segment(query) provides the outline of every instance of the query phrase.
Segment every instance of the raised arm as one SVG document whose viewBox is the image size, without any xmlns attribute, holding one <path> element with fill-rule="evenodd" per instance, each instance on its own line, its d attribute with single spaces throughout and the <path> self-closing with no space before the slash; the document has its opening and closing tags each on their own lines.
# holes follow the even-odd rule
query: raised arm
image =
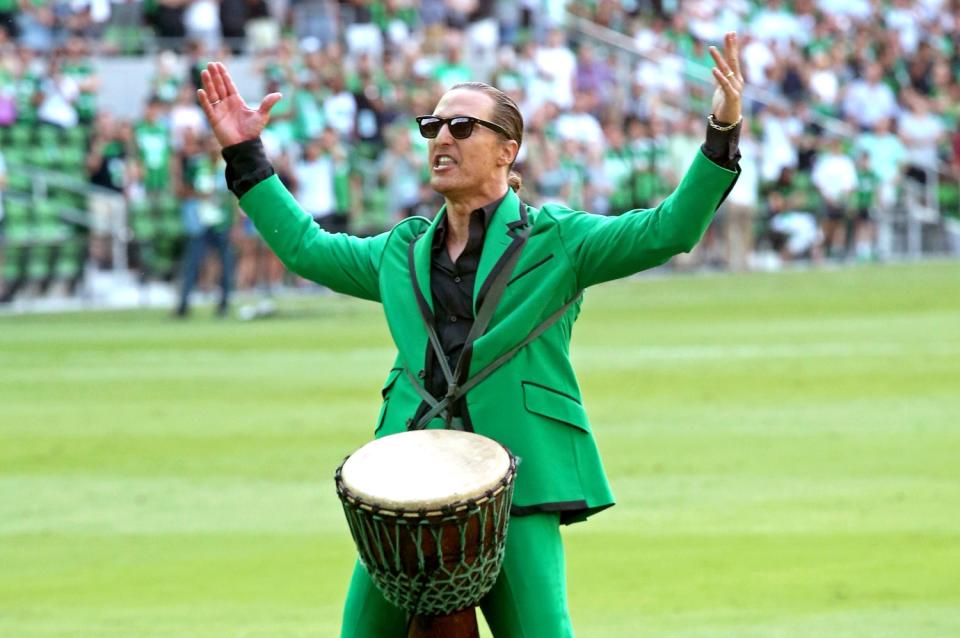
<svg viewBox="0 0 960 638">
<path fill-rule="evenodd" d="M 291 271 L 341 293 L 375 301 L 380 301 L 378 274 L 380 257 L 387 238 L 386 234 L 363 239 L 340 233 L 331 234 L 318 227 L 281 183 L 266 156 L 259 138 L 269 119 L 271 108 L 282 98 L 278 92 L 266 96 L 257 109 L 249 108 L 238 92 L 223 63 L 213 62 L 201 74 L 202 88 L 197 93 L 200 104 L 220 145 L 227 164 L 226 176 L 228 186 L 239 199 L 240 206 L 251 219 L 268 245 Z"/>
<path fill-rule="evenodd" d="M 713 111 L 708 119 L 706 140 L 675 191 L 656 208 L 629 211 L 613 218 L 556 209 L 549 212 L 557 219 L 562 239 L 574 263 L 581 287 L 629 275 L 664 263 L 677 253 L 690 251 L 701 238 L 718 208 L 735 182 L 739 173 L 739 133 L 741 125 L 741 95 L 744 83 L 739 63 L 736 33 L 726 34 L 723 56 L 713 47 L 709 48 L 716 64 L 713 73 L 717 86 L 713 99 Z"/>
</svg>

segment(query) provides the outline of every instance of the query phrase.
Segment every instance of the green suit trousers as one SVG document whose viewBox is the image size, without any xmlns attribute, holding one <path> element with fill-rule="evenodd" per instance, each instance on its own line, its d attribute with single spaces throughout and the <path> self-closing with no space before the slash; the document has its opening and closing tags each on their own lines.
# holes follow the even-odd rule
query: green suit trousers
<svg viewBox="0 0 960 638">
<path fill-rule="evenodd" d="M 567 603 L 564 552 L 559 527 L 559 514 L 539 513 L 534 515 L 512 517 L 509 524 L 502 570 L 493 588 L 481 601 L 480 608 L 495 638 L 571 638 L 573 634 Z M 388 603 L 373 583 L 364 567 L 358 561 L 349 587 L 340 638 L 405 638 L 407 633 L 407 615 L 403 610 Z"/>
</svg>

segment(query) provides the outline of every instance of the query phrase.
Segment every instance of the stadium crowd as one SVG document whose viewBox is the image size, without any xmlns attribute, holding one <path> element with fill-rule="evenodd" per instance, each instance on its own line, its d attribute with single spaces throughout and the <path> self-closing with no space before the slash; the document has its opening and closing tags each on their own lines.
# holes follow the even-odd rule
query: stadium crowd
<svg viewBox="0 0 960 638">
<path fill-rule="evenodd" d="M 433 216 L 441 203 L 427 185 L 426 142 L 418 136 L 413 116 L 430 112 L 444 89 L 460 81 L 483 78 L 510 94 L 521 107 L 527 126 L 517 166 L 524 178 L 522 196 L 532 204 L 561 200 L 573 208 L 607 215 L 654 205 L 674 188 L 702 140 L 712 84 L 691 79 L 710 64 L 707 46 L 732 29 L 742 34 L 742 62 L 752 94 L 741 144 L 743 174 L 693 259 L 698 263 L 746 270 L 755 250 L 774 251 L 782 260 L 877 258 L 877 224 L 903 203 L 906 189 L 932 190 L 942 211 L 955 216 L 960 208 L 960 0 L 767 0 L 630 0 L 566 3 L 561 0 L 355 0 L 332 2 L 325 0 L 0 0 L 0 188 L 7 212 L 3 224 L 5 301 L 30 282 L 75 284 L 85 263 L 109 267 L 115 219 L 126 219 L 132 258 L 145 278 L 174 279 L 198 270 L 206 244 L 217 247 L 232 272 L 230 243 L 237 247 L 237 285 L 280 281 L 284 269 L 271 259 L 225 189 L 221 160 L 195 99 L 200 69 L 208 60 L 253 55 L 265 92 L 283 92 L 263 139 L 280 176 L 318 224 L 363 235 L 378 232 L 410 214 Z M 149 99 L 136 122 L 118 119 L 101 99 L 91 54 L 144 54 L 151 41 L 160 43 Z M 91 193 L 46 193 L 50 224 L 42 226 L 41 206 L 29 205 L 29 166 L 60 171 L 102 187 Z M 566 11 L 630 37 L 642 54 L 639 58 L 623 55 L 563 24 Z"/>
</svg>

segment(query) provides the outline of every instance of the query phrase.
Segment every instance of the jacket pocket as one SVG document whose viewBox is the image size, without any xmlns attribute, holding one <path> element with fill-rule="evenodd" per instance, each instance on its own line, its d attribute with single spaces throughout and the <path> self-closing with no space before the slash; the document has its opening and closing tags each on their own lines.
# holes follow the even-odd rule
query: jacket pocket
<svg viewBox="0 0 960 638">
<path fill-rule="evenodd" d="M 531 382 L 522 382 L 525 408 L 532 413 L 552 419 L 579 429 L 585 432 L 589 432 L 589 424 L 586 413 L 581 403 L 573 397 Z"/>
<path fill-rule="evenodd" d="M 549 261 L 554 257 L 553 252 L 546 257 L 537 262 L 518 274 L 508 281 L 508 286 L 530 273 L 541 266 L 545 264 Z"/>
<path fill-rule="evenodd" d="M 380 411 L 374 433 L 375 435 L 382 428 L 384 421 L 389 400 L 390 391 L 404 369 L 401 368 L 392 368 L 388 376 L 381 391 L 383 399 Z"/>
</svg>

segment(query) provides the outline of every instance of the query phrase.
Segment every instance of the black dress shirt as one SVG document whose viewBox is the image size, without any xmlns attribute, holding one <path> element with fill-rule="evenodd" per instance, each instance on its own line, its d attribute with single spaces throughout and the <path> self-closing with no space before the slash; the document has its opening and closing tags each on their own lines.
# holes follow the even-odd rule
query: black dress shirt
<svg viewBox="0 0 960 638">
<path fill-rule="evenodd" d="M 438 222 L 431 248 L 431 293 L 434 307 L 435 327 L 451 371 L 454 371 L 474 320 L 473 305 L 473 293 L 476 281 L 476 275 L 486 233 L 493 215 L 506 195 L 501 198 L 473 211 L 470 216 L 468 240 L 464 249 L 455 262 L 451 260 L 446 247 L 449 220 L 445 217 Z M 425 360 L 425 386 L 432 395 L 439 398 L 446 393 L 448 383 L 429 343 Z M 461 416 L 463 399 L 454 406 L 453 416 Z M 458 382 L 464 382 L 469 362 L 465 361 L 462 367 L 462 375 Z"/>
</svg>

